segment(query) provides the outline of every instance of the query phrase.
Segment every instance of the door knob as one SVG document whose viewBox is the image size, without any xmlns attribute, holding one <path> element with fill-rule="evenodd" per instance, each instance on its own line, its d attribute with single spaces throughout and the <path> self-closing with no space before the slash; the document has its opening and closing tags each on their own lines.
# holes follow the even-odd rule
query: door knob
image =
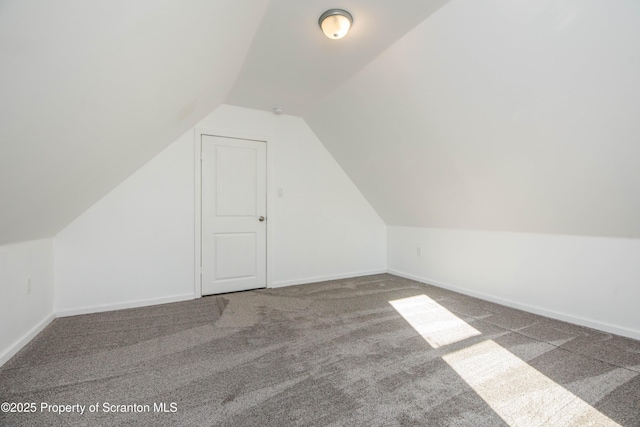
<svg viewBox="0 0 640 427">
<path fill-rule="evenodd" d="M 259 219 L 260 223 L 261 222 L 265 221 L 265 217 L 264 216 L 260 216 Z"/>
</svg>

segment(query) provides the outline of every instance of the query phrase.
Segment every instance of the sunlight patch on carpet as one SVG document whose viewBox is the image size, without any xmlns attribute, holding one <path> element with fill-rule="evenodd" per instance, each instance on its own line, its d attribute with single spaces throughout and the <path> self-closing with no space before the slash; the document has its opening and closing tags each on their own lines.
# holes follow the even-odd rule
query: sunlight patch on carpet
<svg viewBox="0 0 640 427">
<path fill-rule="evenodd" d="M 436 348 L 455 343 L 480 334 L 480 332 L 439 304 L 424 294 L 411 297 L 388 301 L 400 315 L 428 342 L 431 347 Z"/>
<path fill-rule="evenodd" d="M 493 341 L 488 340 L 445 355 L 443 358 L 503 420 L 512 426 L 620 426 L 618 424 L 569 391 L 556 383 Z"/>
</svg>

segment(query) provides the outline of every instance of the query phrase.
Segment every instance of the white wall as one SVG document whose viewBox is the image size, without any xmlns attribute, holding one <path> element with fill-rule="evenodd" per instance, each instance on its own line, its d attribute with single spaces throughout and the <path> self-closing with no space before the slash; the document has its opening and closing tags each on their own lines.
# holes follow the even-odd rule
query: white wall
<svg viewBox="0 0 640 427">
<path fill-rule="evenodd" d="M 640 158 L 640 57 L 640 2 L 621 0 L 452 0 L 424 21 L 331 94 L 305 119 L 388 225 L 454 229 L 465 229 L 640 238 L 640 168 L 636 159 Z"/>
<path fill-rule="evenodd" d="M 59 233 L 55 239 L 56 292 L 55 301 L 56 314 L 64 315 L 149 304 L 194 297 L 194 132 L 190 130 Z M 333 278 L 386 271 L 386 226 L 344 173 L 301 118 L 222 105 L 197 126 L 227 133 L 268 137 L 269 251 L 268 255 L 269 281 L 270 286 L 281 286 Z M 284 189 L 284 197 L 276 198 L 277 187 Z"/>
<path fill-rule="evenodd" d="M 8 360 L 54 319 L 53 310 L 54 276 L 53 269 L 53 239 L 47 239 L 0 246 L 0 366 Z M 26 288 L 26 279 L 31 278 L 31 291 L 27 295 Z"/>
<path fill-rule="evenodd" d="M 386 271 L 386 226 L 302 118 L 286 115 L 278 116 L 268 112 L 223 105 L 202 121 L 200 127 L 267 137 L 269 142 L 267 147 L 270 164 L 268 173 L 269 237 L 272 241 L 269 245 L 270 286 L 281 286 L 355 275 Z M 277 188 L 283 188 L 284 197 L 277 197 Z"/>
<path fill-rule="evenodd" d="M 304 118 L 389 227 L 389 268 L 437 284 L 459 288 L 473 294 L 572 319 L 604 329 L 640 337 L 640 261 L 640 177 L 640 121 L 637 117 L 640 110 L 640 2 L 621 0 L 451 0 L 327 96 Z M 423 244 L 425 255 L 417 259 L 416 245 Z"/>
<path fill-rule="evenodd" d="M 392 226 L 388 228 L 388 262 L 390 272 L 551 317 L 635 338 L 640 340 L 640 317 L 637 312 L 640 294 L 640 240 L 616 238 L 571 236 L 502 232 L 436 229 Z M 422 256 L 417 255 L 417 247 L 422 247 Z"/>
<path fill-rule="evenodd" d="M 193 297 L 194 222 L 193 131 L 189 131 L 182 136 L 70 224 L 55 237 L 55 254 L 56 278 L 55 308 L 58 315 L 72 314 L 188 299 Z"/>
</svg>

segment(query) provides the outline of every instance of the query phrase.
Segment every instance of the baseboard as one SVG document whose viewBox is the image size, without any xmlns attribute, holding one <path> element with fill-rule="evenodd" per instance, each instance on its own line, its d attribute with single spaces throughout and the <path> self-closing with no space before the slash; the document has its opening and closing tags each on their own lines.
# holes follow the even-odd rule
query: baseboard
<svg viewBox="0 0 640 427">
<path fill-rule="evenodd" d="M 12 345 L 6 350 L 0 354 L 0 366 L 4 365 L 8 361 L 26 345 L 37 335 L 49 325 L 56 317 L 54 313 L 51 313 L 41 321 L 37 325 L 32 328 L 22 337 Z"/>
<path fill-rule="evenodd" d="M 190 300 L 195 298 L 195 294 L 192 293 L 186 294 L 167 297 L 133 301 L 124 303 L 112 304 L 93 306 L 76 309 L 56 310 L 56 317 L 65 317 L 86 314 L 117 310 L 149 306 Z"/>
<path fill-rule="evenodd" d="M 540 307 L 514 301 L 471 290 L 458 286 L 423 277 L 418 276 L 389 268 L 388 273 L 398 276 L 446 289 L 463 294 L 532 313 L 578 325 L 587 327 L 605 332 L 640 340 L 640 331 L 626 328 L 569 314 L 546 309 Z"/>
<path fill-rule="evenodd" d="M 387 273 L 387 269 L 381 269 L 377 270 L 373 270 L 354 272 L 331 275 L 317 276 L 298 279 L 273 282 L 267 287 L 271 288 L 276 288 L 320 282 L 332 280 L 336 280 L 356 277 Z"/>
</svg>

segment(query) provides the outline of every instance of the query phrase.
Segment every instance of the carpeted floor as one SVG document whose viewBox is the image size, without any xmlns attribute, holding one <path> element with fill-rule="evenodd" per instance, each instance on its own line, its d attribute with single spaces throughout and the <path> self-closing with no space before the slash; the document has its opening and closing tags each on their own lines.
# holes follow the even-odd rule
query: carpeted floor
<svg viewBox="0 0 640 427">
<path fill-rule="evenodd" d="M 640 426 L 640 342 L 530 314 L 386 274 L 291 287 L 220 295 L 187 302 L 57 319 L 0 370 L 0 402 L 35 405 L 35 413 L 0 413 L 0 426 L 80 426 L 119 425 L 249 426 L 326 425 L 340 426 L 411 425 L 429 426 L 576 425 L 609 425 Z M 77 412 L 58 414 L 56 405 L 80 405 L 63 408 Z"/>
</svg>

